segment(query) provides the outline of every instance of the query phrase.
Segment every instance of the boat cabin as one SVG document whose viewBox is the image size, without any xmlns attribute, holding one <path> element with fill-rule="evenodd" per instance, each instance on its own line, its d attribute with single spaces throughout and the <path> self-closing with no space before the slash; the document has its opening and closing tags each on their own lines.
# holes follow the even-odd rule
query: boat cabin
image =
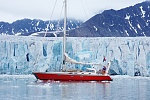
<svg viewBox="0 0 150 100">
<path fill-rule="evenodd" d="M 96 75 L 96 69 L 92 68 L 88 68 L 87 67 L 86 72 L 95 73 Z"/>
</svg>

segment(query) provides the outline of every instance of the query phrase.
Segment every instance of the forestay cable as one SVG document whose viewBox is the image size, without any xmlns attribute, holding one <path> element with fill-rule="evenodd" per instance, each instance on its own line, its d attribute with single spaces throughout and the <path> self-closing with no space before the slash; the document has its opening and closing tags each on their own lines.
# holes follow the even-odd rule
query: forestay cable
<svg viewBox="0 0 150 100">
<path fill-rule="evenodd" d="M 53 13 L 57 2 L 57 0 L 56 0 L 51 14 L 50 19 L 47 26 L 46 31 L 44 35 L 45 38 L 48 30 L 49 25 L 50 27 L 50 22 L 52 18 Z"/>
<path fill-rule="evenodd" d="M 44 35 L 45 38 L 48 31 L 48 29 L 50 25 L 50 21 L 51 21 L 56 6 L 57 0 L 55 0 L 54 7 L 53 7 L 52 13 L 51 13 L 50 19 L 46 28 L 46 30 Z M 34 67 L 34 68 L 36 63 L 38 62 L 38 59 L 39 59 L 39 52 L 38 54 L 37 57 L 34 63 L 33 63 Z M 39 51 L 40 52 L 40 51 Z"/>
</svg>

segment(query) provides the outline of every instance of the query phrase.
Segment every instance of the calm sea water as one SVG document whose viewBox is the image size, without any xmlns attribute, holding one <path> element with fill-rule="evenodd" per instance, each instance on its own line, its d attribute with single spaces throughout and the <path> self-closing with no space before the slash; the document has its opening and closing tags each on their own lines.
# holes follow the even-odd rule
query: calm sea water
<svg viewBox="0 0 150 100">
<path fill-rule="evenodd" d="M 35 77 L 31 75 L 24 76 L 6 75 L 0 75 L 0 100 L 150 100 L 150 77 L 140 77 L 120 76 L 112 76 L 113 80 L 112 82 L 52 82 L 48 82 L 36 81 Z"/>
</svg>

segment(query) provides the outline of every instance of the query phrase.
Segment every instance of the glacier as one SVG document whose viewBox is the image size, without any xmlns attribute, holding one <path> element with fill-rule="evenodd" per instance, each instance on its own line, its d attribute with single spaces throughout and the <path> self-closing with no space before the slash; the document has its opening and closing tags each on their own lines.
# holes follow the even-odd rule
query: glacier
<svg viewBox="0 0 150 100">
<path fill-rule="evenodd" d="M 108 73 L 113 74 L 136 76 L 140 75 L 141 76 L 150 76 L 150 37 L 67 37 L 66 42 L 66 53 L 72 58 L 78 61 L 94 63 L 100 63 L 105 64 L 109 61 L 111 61 L 110 72 Z M 12 75 L 21 74 L 32 74 L 33 71 L 59 71 L 61 70 L 62 58 L 62 44 L 63 38 L 61 37 L 27 37 L 19 36 L 1 35 L 0 38 L 0 74 L 8 74 Z M 67 63 L 67 68 L 70 69 L 74 68 L 77 69 L 85 70 L 86 67 L 94 67 L 98 70 L 102 66 L 86 65 L 76 65 Z M 105 56 L 106 58 L 106 62 L 103 62 L 103 57 Z"/>
</svg>

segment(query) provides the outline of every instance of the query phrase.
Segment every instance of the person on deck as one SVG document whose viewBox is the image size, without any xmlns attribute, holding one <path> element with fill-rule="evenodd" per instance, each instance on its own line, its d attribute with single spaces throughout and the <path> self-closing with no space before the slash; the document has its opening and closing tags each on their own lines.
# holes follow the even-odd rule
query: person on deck
<svg viewBox="0 0 150 100">
<path fill-rule="evenodd" d="M 102 74 L 105 74 L 106 72 L 106 66 L 104 66 L 103 65 Z"/>
</svg>

